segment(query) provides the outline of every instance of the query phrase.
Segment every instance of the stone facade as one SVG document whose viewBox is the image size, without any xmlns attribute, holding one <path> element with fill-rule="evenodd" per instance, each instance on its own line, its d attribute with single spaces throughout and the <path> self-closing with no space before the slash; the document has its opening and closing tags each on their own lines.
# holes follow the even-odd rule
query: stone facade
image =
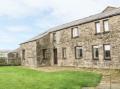
<svg viewBox="0 0 120 89">
<path fill-rule="evenodd" d="M 21 53 L 20 51 L 21 55 L 22 65 L 26 66 L 35 67 L 37 66 L 37 54 L 36 50 L 37 52 L 36 48 L 37 46 L 36 45 L 36 41 L 31 41 L 33 42 L 29 42 L 21 45 Z"/>
<path fill-rule="evenodd" d="M 7 65 L 8 63 L 8 53 L 11 51 L 9 50 L 0 50 L 0 65 Z"/>
<path fill-rule="evenodd" d="M 111 7 L 107 7 L 100 15 L 101 16 L 96 15 L 96 19 L 91 20 L 92 18 L 90 17 L 85 19 L 83 19 L 87 21 L 73 22 L 68 24 L 62 25 L 64 26 L 59 26 L 55 28 L 53 28 L 57 30 L 53 30 L 53 29 L 47 33 L 47 34 L 40 37 L 31 41 L 21 44 L 21 47 L 22 65 L 29 66 L 43 66 L 41 65 L 50 66 L 56 65 L 59 66 L 67 66 L 86 67 L 105 68 L 109 68 L 109 67 L 111 64 L 113 68 L 120 68 L 120 23 L 120 15 L 118 14 L 114 15 L 113 16 L 114 12 L 113 10 L 117 8 L 115 8 L 111 9 Z M 104 47 L 105 44 L 109 44 L 110 45 L 110 60 L 105 60 L 105 56 Z M 93 46 L 98 46 L 99 54 L 99 59 L 97 60 L 93 60 Z M 82 49 L 82 57 L 78 59 L 76 57 L 76 52 L 75 48 L 77 47 L 81 47 Z M 106 20 L 108 21 L 109 31 L 110 32 L 105 32 L 104 30 L 104 26 L 103 24 Z M 76 37 L 72 37 L 73 33 L 73 28 L 77 28 L 79 32 L 79 35 Z M 99 22 L 100 26 L 100 30 L 101 30 L 99 34 L 96 34 L 96 28 L 95 23 L 98 22 Z M 112 13 L 112 15 L 106 16 L 107 12 L 108 14 Z M 65 55 L 63 52 L 63 48 L 65 48 Z M 63 56 L 64 55 L 67 57 L 63 58 Z M 108 56 L 109 52 L 107 52 L 107 54 Z M 113 13 L 111 11 L 112 9 Z"/>
<path fill-rule="evenodd" d="M 8 53 L 8 60 L 7 64 L 10 65 L 21 65 L 21 59 L 20 52 L 20 48 L 17 49 Z"/>
<path fill-rule="evenodd" d="M 51 48 L 52 50 L 51 45 L 52 47 L 50 40 L 50 34 L 48 34 L 46 35 L 40 39 L 37 40 L 37 60 L 38 66 L 47 65 L 51 65 L 51 59 L 50 61 L 52 53 Z"/>
<path fill-rule="evenodd" d="M 88 67 L 93 65 L 93 64 L 97 64 L 93 66 L 95 66 L 98 67 L 104 65 L 106 65 L 111 62 L 112 64 L 115 63 L 119 63 L 120 65 L 120 38 L 119 40 L 120 34 L 120 16 L 114 16 L 112 17 L 98 20 L 101 24 L 101 30 L 102 30 L 100 34 L 96 34 L 95 23 L 97 21 L 89 22 L 91 23 L 82 24 L 74 27 L 78 27 L 79 31 L 80 32 L 79 37 L 75 38 L 71 38 L 72 31 L 71 30 L 73 27 L 68 28 L 58 31 L 55 32 L 58 33 L 62 36 L 58 36 L 59 40 L 59 41 L 55 46 L 57 47 L 58 51 L 58 65 L 61 66 L 77 66 Z M 104 60 L 104 56 L 103 45 L 106 44 L 110 44 L 111 46 L 111 60 Z M 77 46 L 81 46 L 83 49 L 83 57 L 80 59 L 75 59 L 75 47 Z M 92 51 L 92 46 L 93 46 L 95 45 L 99 46 L 99 60 L 93 60 Z M 103 20 L 105 20 L 106 19 L 110 20 L 109 21 L 110 32 L 105 33 L 103 30 Z M 66 59 L 63 59 L 62 56 L 62 48 L 66 48 L 66 55 L 67 55 Z M 99 65 L 100 64 L 102 65 Z"/>
</svg>

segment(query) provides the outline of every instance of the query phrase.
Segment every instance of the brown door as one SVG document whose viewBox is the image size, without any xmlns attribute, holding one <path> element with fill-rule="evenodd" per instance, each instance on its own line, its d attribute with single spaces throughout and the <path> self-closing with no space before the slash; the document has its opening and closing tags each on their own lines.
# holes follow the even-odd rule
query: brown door
<svg viewBox="0 0 120 89">
<path fill-rule="evenodd" d="M 57 55 L 57 48 L 56 48 L 52 51 L 54 51 L 54 64 L 58 64 Z"/>
</svg>

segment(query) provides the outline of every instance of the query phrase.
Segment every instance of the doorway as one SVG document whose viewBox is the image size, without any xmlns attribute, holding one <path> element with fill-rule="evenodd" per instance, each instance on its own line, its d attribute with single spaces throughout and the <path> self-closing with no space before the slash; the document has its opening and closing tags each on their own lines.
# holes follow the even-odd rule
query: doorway
<svg viewBox="0 0 120 89">
<path fill-rule="evenodd" d="M 55 65 L 58 64 L 57 53 L 57 48 L 56 48 L 52 51 L 54 51 L 54 63 Z"/>
</svg>

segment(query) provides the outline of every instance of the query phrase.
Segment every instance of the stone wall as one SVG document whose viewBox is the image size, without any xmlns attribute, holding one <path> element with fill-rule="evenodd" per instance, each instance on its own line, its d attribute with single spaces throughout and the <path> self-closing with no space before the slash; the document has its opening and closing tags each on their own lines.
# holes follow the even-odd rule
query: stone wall
<svg viewBox="0 0 120 89">
<path fill-rule="evenodd" d="M 96 20 L 99 21 L 100 21 L 101 27 L 102 32 L 99 34 L 95 34 L 96 32 L 95 25 L 95 21 L 83 24 L 80 25 L 67 28 L 52 32 L 50 32 L 39 39 L 35 41 L 25 43 L 21 45 L 21 58 L 22 56 L 22 50 L 25 50 L 25 59 L 22 58 L 22 65 L 34 67 L 43 66 L 53 66 L 54 64 L 54 51 L 53 53 L 54 48 L 57 48 L 57 52 L 58 66 L 68 66 L 85 67 L 89 67 L 104 68 L 108 68 L 110 65 L 111 64 L 113 68 L 120 68 L 120 28 L 120 15 L 116 15 L 118 16 L 115 16 L 99 20 Z M 104 60 L 104 54 L 103 45 L 106 44 L 110 44 L 111 46 L 111 60 Z M 92 46 L 95 45 L 99 46 L 99 60 L 93 60 L 92 51 Z M 83 57 L 80 59 L 76 59 L 75 56 L 75 47 L 77 46 L 82 46 L 83 50 Z M 77 27 L 79 28 L 80 36 L 76 38 L 72 38 L 71 33 L 72 35 L 71 30 L 73 27 Z M 103 30 L 103 20 L 106 20 L 104 19 L 108 19 L 110 32 L 106 33 Z M 65 59 L 63 59 L 62 54 L 63 56 L 62 49 L 62 48 L 66 48 L 67 58 Z M 45 48 L 47 51 L 47 58 L 44 58 L 43 51 Z M 55 36 L 56 41 L 54 43 L 53 39 L 54 35 L 53 37 L 54 32 L 56 34 L 56 38 Z"/>
<path fill-rule="evenodd" d="M 32 67 L 36 67 L 37 65 L 37 55 L 36 50 L 37 44 L 36 46 L 36 41 L 31 41 L 33 42 L 29 42 L 27 43 L 21 44 L 21 54 L 20 52 L 21 55 L 22 65 Z M 26 58 L 23 58 L 23 49 L 25 52 L 24 57 Z"/>
<path fill-rule="evenodd" d="M 58 65 L 61 66 L 74 66 L 91 67 L 102 67 L 104 63 L 105 65 L 105 66 L 110 63 L 114 64 L 115 63 L 120 63 L 120 30 L 120 16 L 112 16 L 114 17 L 107 18 L 105 18 L 109 20 L 109 24 L 110 32 L 106 33 L 103 32 L 103 20 L 105 20 L 106 19 L 98 20 L 101 24 L 101 28 L 102 30 L 101 34 L 96 35 L 95 23 L 96 21 L 83 24 L 74 27 L 78 27 L 80 32 L 80 37 L 76 38 L 71 38 L 71 29 L 72 27 L 61 30 L 56 32 L 57 33 L 59 33 L 57 40 L 60 41 L 55 43 L 55 47 L 57 47 L 58 51 Z M 105 44 L 110 44 L 111 46 L 111 61 L 108 61 L 104 60 L 104 56 L 103 45 Z M 99 60 L 97 61 L 93 61 L 92 56 L 92 46 L 95 45 L 99 46 Z M 78 46 L 82 46 L 83 48 L 83 58 L 79 59 L 75 59 L 75 47 Z M 62 48 L 67 48 L 67 59 L 62 59 Z M 53 34 L 52 32 L 51 34 Z"/>
<path fill-rule="evenodd" d="M 18 52 L 11 52 L 9 53 L 8 54 L 8 60 L 7 64 L 10 65 L 21 65 L 21 60 L 20 53 Z"/>
<path fill-rule="evenodd" d="M 48 34 L 43 37 L 37 40 L 37 62 L 38 66 L 47 66 L 51 65 L 51 61 L 52 49 L 52 45 L 50 41 L 50 34 Z M 43 51 L 44 50 L 48 51 L 47 52 L 46 56 L 48 57 L 44 58 Z"/>
</svg>

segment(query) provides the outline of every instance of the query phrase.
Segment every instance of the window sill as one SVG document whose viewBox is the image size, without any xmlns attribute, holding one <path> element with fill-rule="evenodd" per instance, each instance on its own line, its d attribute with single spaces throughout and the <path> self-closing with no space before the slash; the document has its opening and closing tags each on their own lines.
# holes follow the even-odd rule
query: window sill
<svg viewBox="0 0 120 89">
<path fill-rule="evenodd" d="M 73 39 L 78 38 L 80 37 L 78 36 L 74 36 L 76 37 L 72 37 Z"/>
<path fill-rule="evenodd" d="M 100 60 L 98 59 L 92 59 L 95 60 Z"/>
<path fill-rule="evenodd" d="M 107 61 L 111 61 L 111 58 L 107 59 L 103 59 Z"/>
<path fill-rule="evenodd" d="M 74 58 L 77 60 L 84 58 L 82 57 L 78 58 Z"/>
<path fill-rule="evenodd" d="M 63 58 L 61 59 L 66 60 L 68 58 Z"/>
<path fill-rule="evenodd" d="M 95 33 L 95 35 L 101 35 L 103 33 Z"/>
<path fill-rule="evenodd" d="M 104 31 L 103 34 L 106 34 L 110 32 L 111 31 Z"/>
<path fill-rule="evenodd" d="M 110 31 L 108 31 L 104 32 L 106 31 L 99 33 L 95 33 L 95 35 L 98 35 L 110 33 Z"/>
</svg>

